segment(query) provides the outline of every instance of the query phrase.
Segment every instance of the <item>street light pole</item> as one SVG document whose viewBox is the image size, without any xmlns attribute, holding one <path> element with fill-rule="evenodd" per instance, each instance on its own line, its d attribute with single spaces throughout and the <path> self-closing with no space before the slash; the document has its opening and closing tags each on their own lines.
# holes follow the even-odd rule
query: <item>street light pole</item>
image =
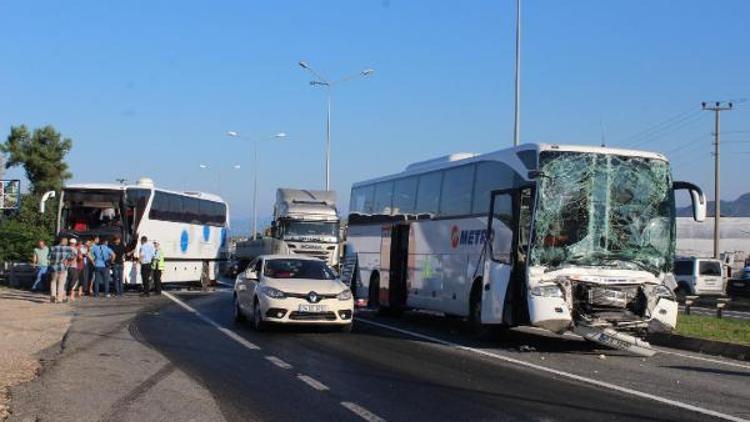
<svg viewBox="0 0 750 422">
<path fill-rule="evenodd" d="M 706 102 L 701 103 L 704 111 L 713 111 L 715 115 L 714 136 L 715 136 L 714 149 L 715 169 L 714 167 L 715 185 L 714 193 L 715 198 L 714 221 L 714 229 L 713 250 L 715 259 L 720 259 L 720 220 L 721 216 L 720 197 L 720 112 L 732 110 L 733 106 L 733 102 L 723 103 L 718 101 L 712 106 L 708 106 Z"/>
<path fill-rule="evenodd" d="M 332 98 L 332 90 L 335 85 L 357 77 L 368 77 L 374 73 L 374 69 L 368 68 L 357 73 L 340 79 L 335 81 L 329 81 L 311 67 L 304 61 L 299 61 L 299 66 L 311 73 L 316 79 L 309 83 L 313 86 L 320 86 L 326 88 L 327 105 L 326 120 L 325 164 L 325 190 L 331 190 L 331 184 L 330 169 L 331 167 L 331 120 Z"/>
<path fill-rule="evenodd" d="M 257 240 L 257 200 L 258 178 L 258 143 L 259 139 L 253 138 L 252 139 L 243 137 L 237 131 L 227 131 L 226 136 L 253 141 L 253 173 L 254 171 L 253 180 L 253 219 L 252 240 Z M 268 138 L 261 138 L 261 140 L 279 139 L 283 139 L 287 136 L 285 132 L 280 132 Z"/>
<path fill-rule="evenodd" d="M 520 76 L 521 62 L 521 0 L 516 0 L 516 6 L 517 10 L 516 17 L 516 43 L 515 47 L 516 51 L 515 58 L 515 101 L 514 124 L 514 146 L 518 146 L 520 141 L 520 82 L 521 74 Z"/>
</svg>

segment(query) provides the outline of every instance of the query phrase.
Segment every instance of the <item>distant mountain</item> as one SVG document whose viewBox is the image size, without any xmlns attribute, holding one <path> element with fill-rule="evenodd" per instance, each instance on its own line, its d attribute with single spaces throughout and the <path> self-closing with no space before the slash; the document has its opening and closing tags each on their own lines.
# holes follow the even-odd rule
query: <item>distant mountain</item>
<svg viewBox="0 0 750 422">
<path fill-rule="evenodd" d="M 721 201 L 721 217 L 750 217 L 750 193 L 745 193 L 733 201 Z M 677 217 L 692 217 L 692 206 L 687 206 L 677 209 Z M 707 216 L 711 217 L 715 215 L 715 205 L 714 201 L 709 201 L 707 207 Z"/>
</svg>

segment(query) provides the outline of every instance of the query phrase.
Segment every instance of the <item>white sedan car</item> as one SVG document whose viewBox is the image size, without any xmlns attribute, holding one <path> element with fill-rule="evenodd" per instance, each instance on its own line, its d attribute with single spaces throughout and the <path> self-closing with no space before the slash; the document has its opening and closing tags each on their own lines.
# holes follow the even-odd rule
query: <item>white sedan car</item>
<svg viewBox="0 0 750 422">
<path fill-rule="evenodd" d="M 301 257 L 297 255 L 267 255 L 258 257 L 249 264 L 246 270 L 237 276 L 234 291 L 234 307 L 235 319 L 239 321 L 249 318 L 255 330 L 263 330 L 271 323 L 337 325 L 344 331 L 351 331 L 354 305 L 351 290 L 339 280 L 327 263 L 316 258 Z"/>
</svg>

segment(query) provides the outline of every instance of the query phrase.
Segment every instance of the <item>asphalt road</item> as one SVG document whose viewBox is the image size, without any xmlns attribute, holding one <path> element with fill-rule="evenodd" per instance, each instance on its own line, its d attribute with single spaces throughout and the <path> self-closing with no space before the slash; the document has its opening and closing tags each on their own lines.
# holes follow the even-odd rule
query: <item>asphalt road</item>
<svg viewBox="0 0 750 422">
<path fill-rule="evenodd" d="M 282 329 L 257 334 L 246 324 L 233 323 L 230 290 L 206 294 L 172 293 L 157 312 L 141 312 L 131 324 L 130 334 L 162 355 L 182 373 L 199 382 L 209 392 L 225 420 L 450 420 L 681 420 L 750 420 L 750 364 L 666 349 L 648 360 L 598 348 L 572 336 L 550 336 L 529 330 L 511 331 L 493 341 L 477 341 L 464 331 L 462 322 L 426 313 L 413 312 L 396 319 L 360 311 L 352 334 L 313 329 Z"/>
</svg>

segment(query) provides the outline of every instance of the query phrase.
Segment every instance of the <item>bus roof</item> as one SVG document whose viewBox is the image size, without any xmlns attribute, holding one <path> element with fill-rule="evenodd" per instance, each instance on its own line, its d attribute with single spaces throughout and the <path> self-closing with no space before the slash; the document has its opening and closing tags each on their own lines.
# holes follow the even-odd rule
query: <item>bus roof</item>
<svg viewBox="0 0 750 422">
<path fill-rule="evenodd" d="M 639 157 L 668 161 L 666 157 L 659 153 L 646 151 L 585 145 L 577 145 L 542 143 L 526 143 L 518 146 L 481 154 L 469 153 L 464 152 L 447 155 L 410 164 L 401 172 L 370 179 L 353 184 L 353 188 L 394 178 L 419 174 L 431 171 L 454 167 L 460 165 L 489 160 L 496 161 L 503 161 L 516 168 L 519 174 L 525 174 L 529 169 L 525 167 L 517 153 L 524 151 L 533 151 L 538 154 L 545 151 L 564 151 Z"/>
<path fill-rule="evenodd" d="M 190 197 L 208 200 L 211 201 L 224 203 L 224 200 L 219 196 L 214 194 L 196 191 L 175 191 L 148 186 L 133 184 L 124 185 L 111 183 L 78 183 L 74 184 L 69 184 L 64 186 L 64 189 L 98 190 L 112 190 L 123 191 L 129 188 L 148 189 Z"/>
</svg>

